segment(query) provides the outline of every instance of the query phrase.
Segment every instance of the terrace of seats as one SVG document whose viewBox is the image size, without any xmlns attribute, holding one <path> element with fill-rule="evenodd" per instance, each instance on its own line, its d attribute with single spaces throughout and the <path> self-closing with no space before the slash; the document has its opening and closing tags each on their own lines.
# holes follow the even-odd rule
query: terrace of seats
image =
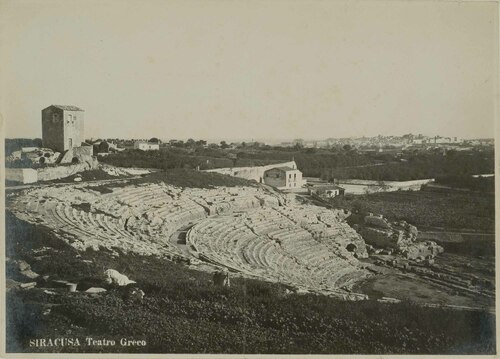
<svg viewBox="0 0 500 359">
<path fill-rule="evenodd" d="M 175 254 L 181 256 L 188 255 L 169 241 L 171 235 L 187 224 L 193 225 L 186 236 L 187 248 L 194 248 L 193 254 L 197 257 L 230 268 L 243 274 L 312 289 L 334 291 L 353 282 L 367 274 L 359 266 L 357 261 L 335 237 L 349 236 L 351 229 L 334 214 L 314 206 L 278 206 L 279 200 L 260 188 L 244 188 L 184 189 L 162 184 L 148 184 L 113 188 L 111 193 L 102 193 L 94 189 L 92 185 L 83 184 L 64 188 L 48 187 L 35 188 L 24 191 L 13 203 L 11 208 L 18 217 L 32 223 L 43 223 L 78 249 L 119 248 L 124 251 L 162 256 Z"/>
<path fill-rule="evenodd" d="M 315 240 L 310 233 L 283 215 L 278 210 L 270 208 L 239 214 L 207 218 L 194 225 L 188 233 L 187 240 L 195 250 L 215 263 L 270 280 L 279 281 L 314 289 L 334 290 L 345 286 L 367 275 L 366 271 L 362 270 L 355 259 L 346 260 L 323 244 Z"/>
</svg>

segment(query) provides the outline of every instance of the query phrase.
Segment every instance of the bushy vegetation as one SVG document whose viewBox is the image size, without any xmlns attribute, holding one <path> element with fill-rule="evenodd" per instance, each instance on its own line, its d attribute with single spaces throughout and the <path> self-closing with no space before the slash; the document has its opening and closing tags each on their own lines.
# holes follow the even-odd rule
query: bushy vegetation
<svg viewBox="0 0 500 359">
<path fill-rule="evenodd" d="M 330 174 L 331 178 L 346 179 L 359 179 L 372 180 L 395 181 L 403 181 L 428 178 L 434 178 L 438 177 L 452 179 L 458 183 L 464 178 L 476 174 L 494 173 L 494 160 L 493 151 L 487 152 L 472 151 L 462 152 L 449 151 L 446 156 L 440 153 L 431 152 L 412 154 L 401 159 L 404 161 L 387 163 L 381 166 L 374 166 L 350 168 L 337 168 L 332 170 Z"/>
<path fill-rule="evenodd" d="M 325 179 L 343 179 L 347 178 L 377 180 L 387 180 L 400 181 L 448 176 L 468 176 L 473 174 L 494 173 L 493 151 L 448 151 L 445 156 L 442 152 L 435 151 L 411 152 L 402 154 L 362 153 L 352 149 L 325 149 L 286 147 L 274 147 L 268 146 L 227 149 L 207 147 L 163 147 L 160 151 L 151 151 L 129 150 L 104 157 L 101 161 L 117 166 L 167 169 L 178 168 L 191 168 L 210 169 L 214 168 L 256 166 L 264 165 L 295 160 L 299 169 L 308 177 L 321 177 Z"/>
<path fill-rule="evenodd" d="M 295 160 L 300 170 L 308 177 L 321 177 L 325 179 L 343 179 L 347 178 L 358 179 L 403 181 L 408 180 L 442 177 L 451 178 L 463 183 L 462 178 L 474 174 L 494 173 L 493 149 L 462 151 L 449 150 L 445 153 L 438 150 L 409 151 L 389 153 L 372 153 L 360 152 L 347 145 L 342 148 L 321 148 L 283 147 L 258 144 L 243 144 L 232 148 L 223 141 L 219 145 L 212 144 L 207 146 L 204 140 L 195 141 L 190 139 L 186 142 L 174 141 L 170 144 L 162 144 L 160 151 L 145 151 L 130 149 L 100 158 L 102 162 L 121 167 L 155 168 L 164 170 L 177 168 L 194 169 L 207 169 L 231 167 L 259 166 Z M 6 144 L 6 153 L 10 154 L 24 146 L 41 146 L 40 139 L 7 139 Z M 475 187 L 484 185 L 476 183 L 465 185 Z"/>
<path fill-rule="evenodd" d="M 373 155 L 361 154 L 351 150 L 347 151 L 319 149 L 310 148 L 303 149 L 275 147 L 269 150 L 251 151 L 238 151 L 238 158 L 257 160 L 263 160 L 279 162 L 289 161 L 294 159 L 299 169 L 303 172 L 304 176 L 313 177 L 324 177 L 330 175 L 331 170 L 337 168 L 363 166 L 384 162 L 380 156 Z"/>
<path fill-rule="evenodd" d="M 154 168 L 165 170 L 181 168 L 188 169 L 193 169 L 198 168 L 202 170 L 208 169 L 240 166 L 238 167 L 253 166 L 259 166 L 277 162 L 264 159 L 257 160 L 232 158 L 228 157 L 228 154 L 218 149 L 202 148 L 195 150 L 180 148 L 163 148 L 158 151 L 129 150 L 109 155 L 100 159 L 101 162 L 121 167 Z"/>
<path fill-rule="evenodd" d="M 471 176 L 451 176 L 446 176 L 437 177 L 434 181 L 438 184 L 448 186 L 453 188 L 466 189 L 474 191 L 485 192 L 495 192 L 495 177 L 479 177 L 475 178 Z"/>
<path fill-rule="evenodd" d="M 229 353 L 248 353 L 387 354 L 391 353 L 420 354 L 450 354 L 495 353 L 495 317 L 490 313 L 421 307 L 411 303 L 385 304 L 374 301 L 350 302 L 337 300 L 323 296 L 286 294 L 284 286 L 240 278 L 233 278 L 230 289 L 212 287 L 210 274 L 188 269 L 184 265 L 157 258 L 125 254 L 115 257 L 105 250 L 80 253 L 37 227 L 24 224 L 9 215 L 7 219 L 7 255 L 12 258 L 22 258 L 32 265 L 32 269 L 40 274 L 78 282 L 89 277 L 98 277 L 106 268 L 113 268 L 135 280 L 147 295 L 142 302 L 127 302 L 116 289 L 94 296 L 81 293 L 46 294 L 42 289 L 20 290 L 11 288 L 7 294 L 7 351 L 33 352 L 37 351 L 56 352 Z M 54 338 L 62 336 L 83 339 L 87 336 L 119 340 L 123 338 L 143 339 L 147 341 L 147 347 L 102 347 L 72 346 L 44 348 L 28 347 L 28 338 Z M 34 249 L 51 248 L 52 256 L 38 260 Z"/>
<path fill-rule="evenodd" d="M 321 176 L 327 168 L 332 168 L 346 166 L 354 166 L 375 163 L 380 160 L 351 151 L 332 152 L 328 150 L 302 149 L 276 147 L 267 149 L 241 149 L 225 151 L 218 148 L 183 148 L 170 147 L 155 151 L 130 150 L 106 156 L 100 161 L 113 165 L 123 167 L 134 167 L 168 169 L 177 168 L 194 168 L 207 169 L 231 167 L 259 166 L 295 160 L 298 166 L 306 176 Z"/>
<path fill-rule="evenodd" d="M 347 209 L 356 213 L 365 213 L 370 212 L 383 215 L 390 220 L 404 220 L 415 225 L 420 229 L 432 227 L 442 227 L 446 229 L 457 231 L 461 229 L 493 232 L 495 225 L 495 200 L 492 194 L 451 192 L 445 193 L 426 191 L 397 191 L 399 192 L 378 193 L 356 196 L 337 197 L 331 202 L 334 206 Z"/>
</svg>

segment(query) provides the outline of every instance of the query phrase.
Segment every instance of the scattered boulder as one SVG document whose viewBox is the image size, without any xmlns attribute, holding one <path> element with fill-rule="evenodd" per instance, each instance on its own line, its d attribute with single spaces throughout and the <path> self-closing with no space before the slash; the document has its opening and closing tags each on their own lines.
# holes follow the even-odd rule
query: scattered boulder
<svg viewBox="0 0 500 359">
<path fill-rule="evenodd" d="M 22 281 L 25 280 L 30 280 L 38 278 L 40 275 L 32 271 L 30 265 L 26 261 L 22 260 L 7 260 L 7 275 L 13 279 Z"/>
<path fill-rule="evenodd" d="M 109 269 L 104 272 L 106 283 L 110 284 L 111 285 L 124 286 L 135 283 L 137 282 L 131 280 L 126 276 L 113 269 Z"/>
<path fill-rule="evenodd" d="M 374 215 L 370 213 L 369 215 L 364 218 L 365 224 L 370 225 L 374 227 L 377 227 L 385 229 L 389 229 L 392 227 L 391 226 L 387 220 L 380 215 Z"/>
<path fill-rule="evenodd" d="M 134 287 L 133 287 L 125 294 L 124 299 L 131 302 L 142 302 L 145 295 L 145 294 L 140 288 Z"/>
<path fill-rule="evenodd" d="M 93 294 L 97 293 L 106 292 L 107 290 L 103 288 L 97 287 L 92 287 L 88 289 L 84 292 L 88 293 Z"/>
<path fill-rule="evenodd" d="M 304 294 L 309 294 L 310 292 L 311 291 L 302 288 L 298 288 L 295 290 L 295 294 L 303 295 Z"/>
<path fill-rule="evenodd" d="M 34 288 L 35 287 L 37 283 L 35 282 L 30 282 L 28 283 L 21 283 L 20 286 L 21 288 L 26 289 Z"/>
<path fill-rule="evenodd" d="M 118 288 L 118 293 L 120 293 L 122 297 L 123 300 L 129 302 L 133 303 L 136 302 L 142 302 L 145 295 L 145 293 L 134 283 L 124 286 Z"/>
<path fill-rule="evenodd" d="M 20 283 L 11 279 L 7 278 L 5 282 L 5 286 L 7 290 L 11 289 L 12 288 L 18 288 L 20 285 Z"/>
</svg>

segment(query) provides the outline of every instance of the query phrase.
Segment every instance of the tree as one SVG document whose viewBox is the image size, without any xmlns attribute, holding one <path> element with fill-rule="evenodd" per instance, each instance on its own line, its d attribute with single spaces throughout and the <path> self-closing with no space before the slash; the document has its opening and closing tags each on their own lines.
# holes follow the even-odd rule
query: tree
<svg viewBox="0 0 500 359">
<path fill-rule="evenodd" d="M 220 146 L 222 149 L 226 149 L 230 147 L 226 142 L 227 141 L 222 141 L 220 142 Z"/>
<path fill-rule="evenodd" d="M 185 146 L 184 141 L 180 140 L 172 140 L 174 141 L 170 141 L 170 143 L 172 146 L 181 148 Z"/>
<path fill-rule="evenodd" d="M 150 139 L 149 142 L 154 143 L 160 143 L 160 140 L 158 138 L 154 137 Z"/>
</svg>

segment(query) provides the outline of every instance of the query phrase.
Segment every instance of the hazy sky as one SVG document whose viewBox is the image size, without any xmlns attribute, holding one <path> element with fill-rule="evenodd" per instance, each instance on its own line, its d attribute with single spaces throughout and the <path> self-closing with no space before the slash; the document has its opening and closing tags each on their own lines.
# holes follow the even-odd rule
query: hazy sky
<svg viewBox="0 0 500 359">
<path fill-rule="evenodd" d="M 0 56 L 1 111 L 6 123 L 6 137 L 41 137 L 41 109 L 52 104 L 75 105 L 85 109 L 86 138 L 93 137 L 209 139 L 216 138 L 317 138 L 410 133 L 437 134 L 464 137 L 493 137 L 494 105 L 498 32 L 496 2 L 319 1 L 13 1 L 0 0 L 2 46 Z"/>
</svg>

